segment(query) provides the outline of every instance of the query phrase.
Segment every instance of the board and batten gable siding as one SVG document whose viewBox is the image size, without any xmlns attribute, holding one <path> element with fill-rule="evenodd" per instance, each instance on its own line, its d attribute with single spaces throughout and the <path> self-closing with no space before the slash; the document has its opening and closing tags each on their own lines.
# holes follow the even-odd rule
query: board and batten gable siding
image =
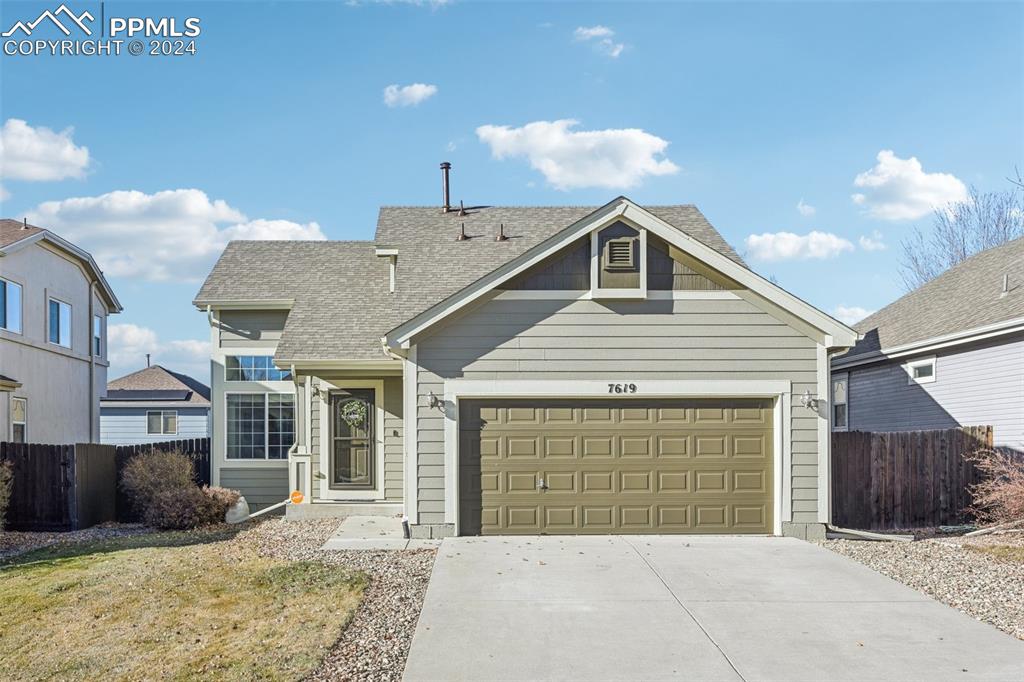
<svg viewBox="0 0 1024 682">
<path fill-rule="evenodd" d="M 943 429 L 959 426 L 992 425 L 995 445 L 1024 451 L 1024 334 L 936 353 L 928 353 L 871 366 L 835 370 L 834 374 L 849 373 L 849 417 L 851 430 L 876 431 L 897 431 Z M 936 355 L 935 382 L 921 384 L 909 383 L 903 363 L 928 357 Z"/>
<path fill-rule="evenodd" d="M 384 456 L 384 502 L 399 502 L 403 501 L 404 441 L 403 404 L 403 392 L 402 379 L 398 377 L 386 377 L 382 379 L 384 386 L 384 423 L 383 428 Z M 330 445 L 324 441 L 328 436 L 329 428 L 322 413 L 321 400 L 313 399 L 310 412 L 311 464 L 314 473 L 312 481 L 312 496 L 314 500 L 324 498 L 321 489 L 327 482 L 316 475 L 321 471 L 322 454 L 329 451 Z M 339 387 L 345 387 L 345 378 L 329 377 L 330 382 Z"/>
<path fill-rule="evenodd" d="M 123 445 L 153 443 L 184 439 L 203 438 L 209 436 L 209 407 L 177 407 L 173 406 L 147 407 L 101 407 L 101 443 L 106 444 Z M 172 435 L 147 433 L 148 425 L 146 412 L 154 410 L 177 412 L 177 433 Z"/>
<path fill-rule="evenodd" d="M 725 294 L 713 299 L 659 299 L 631 302 L 494 298 L 453 319 L 417 341 L 418 419 L 417 440 L 418 524 L 445 524 L 445 417 L 438 409 L 428 407 L 428 394 L 444 395 L 444 381 L 451 379 L 508 380 L 590 380 L 625 381 L 660 380 L 789 380 L 793 396 L 818 392 L 818 343 L 743 299 Z M 787 474 L 792 484 L 792 516 L 784 521 L 818 523 L 818 480 L 819 416 L 793 399 L 791 421 L 792 469 Z"/>
<path fill-rule="evenodd" d="M 223 311 L 220 316 L 220 347 L 225 349 L 238 348 L 275 348 L 280 340 L 288 314 L 286 310 L 239 310 L 235 311 Z"/>
</svg>

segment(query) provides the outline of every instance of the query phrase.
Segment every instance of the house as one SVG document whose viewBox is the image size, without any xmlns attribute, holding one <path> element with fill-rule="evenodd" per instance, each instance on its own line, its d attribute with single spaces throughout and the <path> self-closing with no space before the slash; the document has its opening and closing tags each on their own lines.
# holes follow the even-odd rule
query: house
<svg viewBox="0 0 1024 682">
<path fill-rule="evenodd" d="M 974 255 L 854 326 L 864 337 L 848 352 L 832 360 L 833 423 L 836 430 L 891 431 L 943 429 L 964 425 L 992 425 L 995 446 L 1024 452 L 1024 237 Z"/>
<path fill-rule="evenodd" d="M 230 242 L 194 300 L 212 326 L 213 483 L 239 489 L 255 507 L 281 501 L 295 488 L 306 496 L 288 514 L 403 514 L 414 537 L 483 534 L 596 533 L 761 533 L 821 537 L 829 512 L 829 409 L 815 410 L 814 396 L 827 394 L 829 354 L 853 346 L 855 332 L 753 272 L 694 206 L 641 206 L 622 196 L 600 207 L 487 207 L 452 209 L 446 197 L 443 207 L 383 207 L 373 241 L 315 242 Z"/>
<path fill-rule="evenodd" d="M 209 436 L 210 404 L 210 390 L 207 386 L 189 376 L 172 371 L 159 365 L 153 365 L 108 383 L 106 397 L 101 400 L 101 443 L 119 445 L 153 443 L 187 439 L 205 438 Z"/>
<path fill-rule="evenodd" d="M 21 221 L 2 219 L 0 223 L 0 440 L 46 443 L 98 442 L 100 431 L 99 400 L 107 388 L 107 317 L 123 310 L 105 277 L 90 254 L 48 230 Z"/>
</svg>

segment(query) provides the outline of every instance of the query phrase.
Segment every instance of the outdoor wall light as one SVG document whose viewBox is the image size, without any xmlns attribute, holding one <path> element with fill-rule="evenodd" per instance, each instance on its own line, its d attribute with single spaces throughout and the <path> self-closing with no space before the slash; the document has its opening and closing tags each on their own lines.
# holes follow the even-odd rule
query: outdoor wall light
<svg viewBox="0 0 1024 682">
<path fill-rule="evenodd" d="M 443 407 L 443 400 L 431 391 L 428 396 L 428 406 L 432 409 Z"/>
<path fill-rule="evenodd" d="M 812 410 L 816 412 L 818 411 L 819 401 L 816 397 L 811 394 L 809 390 L 805 390 L 804 394 L 801 397 L 801 404 L 804 408 Z"/>
</svg>

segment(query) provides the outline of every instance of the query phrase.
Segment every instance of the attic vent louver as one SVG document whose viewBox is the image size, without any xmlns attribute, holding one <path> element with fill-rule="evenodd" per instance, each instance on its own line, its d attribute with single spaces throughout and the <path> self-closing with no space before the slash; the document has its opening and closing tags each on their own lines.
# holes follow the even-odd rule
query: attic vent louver
<svg viewBox="0 0 1024 682">
<path fill-rule="evenodd" d="M 608 270 L 636 270 L 636 265 L 634 254 L 635 251 L 634 246 L 635 241 L 632 237 L 607 240 L 605 247 L 605 268 Z"/>
</svg>

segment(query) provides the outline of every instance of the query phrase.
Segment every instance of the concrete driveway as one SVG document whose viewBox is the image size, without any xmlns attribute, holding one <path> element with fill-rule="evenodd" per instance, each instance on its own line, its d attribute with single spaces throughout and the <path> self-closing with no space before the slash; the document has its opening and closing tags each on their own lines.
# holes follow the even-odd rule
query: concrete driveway
<svg viewBox="0 0 1024 682">
<path fill-rule="evenodd" d="M 405 680 L 833 680 L 1024 680 L 1024 643 L 830 551 L 795 539 L 754 537 L 659 537 L 446 538 L 439 550 L 405 672 Z"/>
</svg>

